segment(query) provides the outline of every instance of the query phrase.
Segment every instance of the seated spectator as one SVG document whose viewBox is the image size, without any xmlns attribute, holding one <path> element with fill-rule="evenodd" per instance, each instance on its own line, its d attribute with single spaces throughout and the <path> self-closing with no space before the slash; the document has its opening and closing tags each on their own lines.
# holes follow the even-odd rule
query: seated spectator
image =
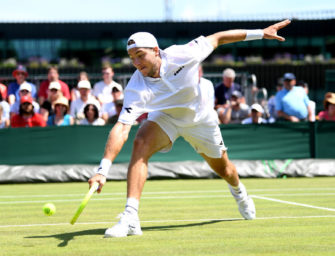
<svg viewBox="0 0 335 256">
<path fill-rule="evenodd" d="M 93 88 L 93 92 L 92 94 L 97 98 L 101 105 L 105 103 L 113 102 L 113 98 L 111 92 L 114 87 L 122 87 L 121 85 L 117 83 L 113 80 L 114 74 L 112 67 L 108 66 L 107 66 L 102 69 L 102 72 L 103 80 L 96 83 Z"/>
<path fill-rule="evenodd" d="M 312 113 L 309 106 L 309 99 L 305 91 L 302 87 L 295 86 L 296 84 L 296 76 L 292 73 L 285 73 L 283 79 L 284 77 L 284 88 L 276 94 L 275 99 L 275 108 L 277 112 L 278 117 L 285 120 L 293 122 L 312 120 Z"/>
<path fill-rule="evenodd" d="M 85 107 L 84 110 L 85 119 L 84 119 L 80 121 L 80 125 L 87 125 L 100 126 L 105 125 L 105 121 L 101 118 L 99 116 L 99 110 L 95 104 L 88 103 Z"/>
<path fill-rule="evenodd" d="M 41 82 L 40 87 L 38 93 L 39 100 L 39 104 L 43 104 L 43 103 L 47 98 L 48 100 L 48 92 L 49 86 L 51 82 L 58 82 L 60 85 L 61 89 L 60 89 L 64 97 L 65 97 L 69 100 L 71 100 L 71 94 L 70 96 L 69 86 L 64 82 L 59 79 L 59 73 L 57 67 L 53 67 L 55 66 L 48 68 L 47 80 Z"/>
<path fill-rule="evenodd" d="M 309 100 L 309 105 L 308 105 L 310 109 L 311 113 L 310 121 L 314 122 L 316 118 L 316 105 L 315 101 Z M 305 91 L 308 96 L 309 93 L 309 89 L 308 85 L 304 80 L 303 82 L 302 80 L 297 83 L 297 86 L 301 86 Z"/>
<path fill-rule="evenodd" d="M 275 95 L 272 95 L 269 99 L 267 105 L 268 103 L 268 108 L 270 117 L 269 118 L 269 122 L 271 123 L 275 122 L 277 118 L 278 118 L 276 109 L 275 108 Z M 278 79 L 278 82 L 276 86 L 276 93 L 282 90 L 283 88 L 283 83 L 284 81 L 282 77 Z"/>
<path fill-rule="evenodd" d="M 0 92 L 2 99 L 7 99 L 7 86 L 3 84 L 0 83 Z"/>
<path fill-rule="evenodd" d="M 123 89 L 121 85 L 117 84 L 113 87 L 111 94 L 112 93 L 113 100 L 112 102 L 104 103 L 102 106 L 102 115 L 101 117 L 107 122 L 109 118 L 117 114 L 115 101 L 116 102 L 118 100 L 122 100 L 124 96 L 123 93 Z"/>
<path fill-rule="evenodd" d="M 31 85 L 31 94 L 33 99 L 36 99 L 37 97 L 36 86 L 33 84 L 26 81 L 27 76 L 28 78 L 28 73 L 25 67 L 21 65 L 14 70 L 12 74 L 16 81 L 9 84 L 8 89 L 8 101 L 10 105 L 13 105 L 15 101 L 16 101 L 20 102 L 19 89 L 20 85 L 24 83 L 25 82 Z"/>
<path fill-rule="evenodd" d="M 59 82 L 52 82 L 49 84 L 48 93 L 48 97 L 43 103 L 41 106 L 40 112 L 46 122 L 47 122 L 49 116 L 54 114 L 54 105 L 57 100 L 62 97 L 63 97 L 63 95 L 61 91 L 61 86 Z"/>
<path fill-rule="evenodd" d="M 92 94 L 91 96 L 91 85 L 89 81 L 84 80 L 79 82 L 77 87 L 80 93 L 80 98 L 71 103 L 70 112 L 71 116 L 75 119 L 75 123 L 80 123 L 81 120 L 85 118 L 84 113 L 84 108 L 88 103 L 95 104 L 100 112 L 100 104 Z"/>
<path fill-rule="evenodd" d="M 69 108 L 68 100 L 65 97 L 61 97 L 55 101 L 54 104 L 54 114 L 48 117 L 47 125 L 50 126 L 64 126 L 73 125 L 74 121 L 72 117 L 68 114 Z"/>
<path fill-rule="evenodd" d="M 5 101 L 5 97 L 4 99 L 0 93 L 0 106 L 2 106 L 3 111 L 2 116 L 3 114 L 4 119 L 10 119 L 10 106 L 6 100 Z"/>
<path fill-rule="evenodd" d="M 324 108 L 324 110 L 319 113 L 318 116 L 318 120 L 321 121 L 335 121 L 335 93 L 329 92 L 327 93 L 326 94 L 323 102 Z"/>
<path fill-rule="evenodd" d="M 251 117 L 249 117 L 243 120 L 242 123 L 243 124 L 260 124 L 267 123 L 267 120 L 263 118 L 262 117 L 263 113 L 264 115 L 264 110 L 260 104 L 259 104 L 256 103 L 251 106 Z"/>
<path fill-rule="evenodd" d="M 32 97 L 30 96 L 22 96 L 20 100 L 20 107 L 19 114 L 15 114 L 15 115 L 11 117 L 11 127 L 45 127 L 46 123 L 42 116 L 39 114 L 34 112 L 33 101 Z"/>
<path fill-rule="evenodd" d="M 78 99 L 79 97 L 80 99 L 80 94 L 78 89 L 77 86 L 76 86 L 71 89 L 71 100 L 72 102 Z M 84 80 L 89 81 L 89 78 L 87 72 L 83 71 L 81 73 L 80 71 L 78 78 L 78 82 L 82 81 Z"/>
<path fill-rule="evenodd" d="M 219 119 L 223 124 L 234 123 L 240 123 L 246 118 L 250 115 L 250 111 L 249 106 L 241 102 L 242 100 L 242 96 L 241 92 L 235 90 L 232 94 L 230 99 L 229 104 L 225 109 L 220 109 L 222 110 L 218 112 L 219 118 Z"/>
<path fill-rule="evenodd" d="M 114 101 L 115 107 L 115 113 L 114 115 L 109 117 L 106 123 L 111 124 L 115 124 L 118 120 L 118 119 L 123 107 L 123 99 L 119 99 L 119 100 Z M 142 115 L 139 117 L 140 118 Z"/>
<path fill-rule="evenodd" d="M 19 98 L 26 96 L 32 97 L 31 92 L 32 92 L 32 88 L 30 83 L 25 82 L 21 84 L 19 88 Z M 10 115 L 12 116 L 15 114 L 19 114 L 20 104 L 20 102 L 16 101 L 10 108 Z M 40 108 L 39 104 L 35 101 L 33 101 L 33 104 L 34 110 L 37 114 L 39 112 Z"/>
<path fill-rule="evenodd" d="M 233 91 L 239 91 L 242 95 L 242 90 L 240 85 L 234 82 L 236 75 L 234 70 L 230 68 L 228 68 L 223 71 L 223 75 L 222 79 L 223 79 L 222 83 L 218 85 L 216 85 L 215 90 L 215 107 L 216 109 L 220 108 L 224 108 L 228 107 L 228 103 L 227 101 L 231 98 Z"/>
<path fill-rule="evenodd" d="M 1 128 L 5 128 L 9 127 L 10 123 L 10 122 L 9 118 L 4 115 L 4 110 L 2 105 L 0 103 L 0 130 Z"/>
</svg>

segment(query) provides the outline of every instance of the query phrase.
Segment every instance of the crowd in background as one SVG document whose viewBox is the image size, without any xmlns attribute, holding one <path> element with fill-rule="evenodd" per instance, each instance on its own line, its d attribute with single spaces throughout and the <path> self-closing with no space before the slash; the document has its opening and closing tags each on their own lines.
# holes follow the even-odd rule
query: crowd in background
<svg viewBox="0 0 335 256">
<path fill-rule="evenodd" d="M 81 72 L 78 76 L 78 82 L 76 87 L 70 90 L 69 86 L 60 79 L 58 70 L 55 66 L 48 69 L 47 78 L 38 87 L 27 80 L 29 74 L 24 66 L 18 66 L 12 73 L 15 81 L 7 85 L 0 84 L 0 128 L 13 127 L 55 126 L 78 125 L 97 125 L 114 124 L 117 120 L 123 106 L 123 86 L 113 80 L 114 74 L 112 67 L 106 66 L 102 68 L 102 80 L 92 86 L 87 72 Z M 303 81 L 298 81 L 293 73 L 285 73 L 278 81 L 276 94 L 266 101 L 260 102 L 255 102 L 249 106 L 246 102 L 243 89 L 235 80 L 236 75 L 233 69 L 228 68 L 223 71 L 222 82 L 215 86 L 210 80 L 204 79 L 201 66 L 199 72 L 199 86 L 203 86 L 218 115 L 218 121 L 223 124 L 234 123 L 249 124 L 254 123 L 258 124 L 274 122 L 278 120 L 284 120 L 293 122 L 323 120 L 330 121 L 335 121 L 335 93 L 331 92 L 326 93 L 323 102 L 324 110 L 317 114 L 315 113 L 316 103 L 308 98 L 308 84 Z M 139 124 L 146 119 L 147 115 L 145 114 L 136 119 Z M 257 88 L 253 88 L 253 93 L 257 93 Z"/>
</svg>

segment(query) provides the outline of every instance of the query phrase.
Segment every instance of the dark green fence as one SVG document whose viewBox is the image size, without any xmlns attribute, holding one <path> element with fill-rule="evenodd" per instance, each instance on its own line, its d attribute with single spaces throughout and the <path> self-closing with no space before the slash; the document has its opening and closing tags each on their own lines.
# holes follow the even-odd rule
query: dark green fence
<svg viewBox="0 0 335 256">
<path fill-rule="evenodd" d="M 108 134 L 111 126 L 96 127 L 92 126 L 71 126 L 67 127 L 23 128 L 0 129 L 0 164 L 17 165 L 48 164 L 97 164 L 101 159 Z M 315 123 L 280 123 L 264 125 L 229 125 L 221 126 L 223 137 L 231 159 L 259 160 L 274 159 L 286 159 L 291 158 L 295 159 L 312 158 L 335 158 L 335 122 L 317 122 Z M 166 154 L 158 153 L 152 157 L 152 161 L 167 161 L 202 160 L 183 139 L 179 138 L 174 145 L 171 152 Z M 130 158 L 132 143 L 138 128 L 134 126 L 124 147 L 114 162 L 128 162 Z"/>
</svg>

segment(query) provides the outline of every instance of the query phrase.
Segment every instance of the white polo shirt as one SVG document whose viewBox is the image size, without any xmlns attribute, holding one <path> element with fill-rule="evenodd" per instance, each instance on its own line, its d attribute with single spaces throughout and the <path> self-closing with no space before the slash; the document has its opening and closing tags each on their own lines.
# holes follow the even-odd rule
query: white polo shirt
<svg viewBox="0 0 335 256">
<path fill-rule="evenodd" d="M 217 121 L 217 116 L 214 110 L 207 106 L 208 100 L 206 100 L 208 93 L 204 87 L 199 85 L 198 65 L 215 49 L 205 36 L 201 36 L 184 45 L 174 45 L 164 50 L 160 50 L 160 55 L 162 59 L 162 63 L 160 69 L 160 78 L 144 77 L 140 71 L 136 70 L 130 80 L 124 92 L 124 106 L 119 118 L 120 122 L 126 124 L 134 124 L 135 120 L 142 114 L 147 112 L 160 111 L 170 116 L 175 124 L 182 127 L 191 126 L 201 122 L 213 121 Z"/>
</svg>

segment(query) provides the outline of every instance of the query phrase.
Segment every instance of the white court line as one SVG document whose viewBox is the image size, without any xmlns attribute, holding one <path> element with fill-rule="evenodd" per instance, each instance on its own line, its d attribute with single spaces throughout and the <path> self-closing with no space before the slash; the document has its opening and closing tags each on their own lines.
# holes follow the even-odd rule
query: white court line
<svg viewBox="0 0 335 256">
<path fill-rule="evenodd" d="M 323 207 L 321 207 L 305 204 L 293 202 L 287 201 L 271 198 L 261 196 L 251 195 L 254 198 L 256 198 L 271 201 L 278 202 L 280 203 L 293 205 L 305 207 L 311 208 L 324 210 L 329 211 L 334 211 L 335 213 L 335 209 Z"/>
<path fill-rule="evenodd" d="M 230 221 L 239 220 L 244 221 L 244 219 L 240 218 L 226 218 L 224 219 L 200 219 L 178 220 L 153 220 L 141 221 L 141 223 L 163 223 L 184 222 L 199 222 L 220 221 Z M 296 219 L 317 218 L 335 218 L 335 215 L 322 215 L 318 216 L 281 216 L 263 217 L 257 218 L 252 221 L 262 220 L 283 219 Z M 69 223 L 48 223 L 46 224 L 33 224 L 11 225 L 0 225 L 0 228 L 27 227 L 31 227 L 52 226 L 58 226 L 69 225 L 73 226 Z M 78 222 L 74 225 L 89 225 L 108 224 L 112 224 L 117 222 L 109 222 L 105 221 L 107 222 Z"/>
<path fill-rule="evenodd" d="M 228 188 L 227 190 L 198 190 L 176 191 L 167 191 L 145 192 L 141 193 L 144 195 L 157 194 L 188 194 L 193 193 L 191 194 L 206 193 L 229 193 L 229 192 Z M 249 193 L 250 192 L 262 192 L 289 191 L 314 191 L 335 190 L 335 188 L 327 188 L 321 187 L 323 188 L 289 188 L 267 189 L 247 189 Z M 24 198 L 45 197 L 72 197 L 81 196 L 85 194 L 83 193 L 79 193 L 77 194 L 51 194 L 47 195 L 43 194 L 21 195 L 0 195 L 0 198 Z M 101 196 L 121 195 L 125 195 L 126 193 L 127 192 L 122 192 L 106 193 L 102 192 Z"/>
<path fill-rule="evenodd" d="M 158 200 L 165 199 L 190 199 L 213 198 L 228 198 L 232 197 L 229 192 L 229 194 L 225 195 L 210 195 L 176 196 L 156 196 L 158 197 L 150 196 L 144 196 L 140 198 L 143 200 L 153 200 L 160 199 Z M 76 199 L 59 199 L 53 200 L 55 199 L 41 200 L 33 200 L 11 201 L 0 201 L 0 205 L 26 204 L 35 203 L 44 203 L 47 201 L 52 201 L 53 203 L 60 202 L 80 202 L 82 199 L 82 194 L 81 197 Z M 312 193 L 308 193 L 280 194 L 276 193 L 278 194 L 263 194 L 263 196 L 277 196 L 296 197 L 303 196 L 301 197 L 310 196 L 334 196 L 335 194 L 335 193 L 317 193 L 319 194 Z M 109 197 L 111 198 L 103 197 L 101 199 L 100 194 L 96 197 L 91 199 L 90 201 L 108 201 L 125 200 L 125 197 Z M 253 197 L 257 197 L 256 195 Z"/>
</svg>

